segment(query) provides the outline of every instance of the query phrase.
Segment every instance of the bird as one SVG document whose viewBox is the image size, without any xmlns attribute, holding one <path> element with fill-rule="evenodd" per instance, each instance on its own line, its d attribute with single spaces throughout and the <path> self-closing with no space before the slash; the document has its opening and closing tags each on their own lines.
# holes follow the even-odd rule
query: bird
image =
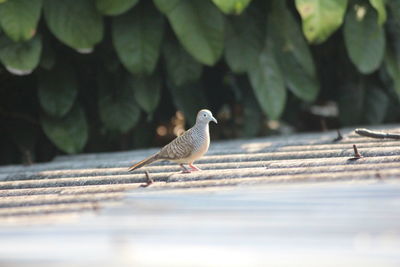
<svg viewBox="0 0 400 267">
<path fill-rule="evenodd" d="M 194 161 L 202 157 L 208 150 L 210 142 L 209 127 L 209 122 L 213 121 L 217 124 L 218 123 L 210 111 L 206 109 L 201 109 L 197 115 L 195 125 L 163 147 L 160 151 L 132 165 L 127 171 L 133 171 L 139 168 L 157 161 L 171 161 L 179 164 L 182 169 L 182 173 L 189 173 L 193 171 L 199 171 L 200 169 L 194 165 L 193 166 Z M 188 165 L 190 169 L 186 168 L 184 164 Z"/>
</svg>

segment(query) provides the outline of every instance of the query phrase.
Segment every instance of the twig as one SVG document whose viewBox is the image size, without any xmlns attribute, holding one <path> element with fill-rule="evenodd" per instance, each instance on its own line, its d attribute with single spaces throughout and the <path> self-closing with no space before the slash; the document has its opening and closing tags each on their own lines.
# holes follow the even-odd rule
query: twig
<svg viewBox="0 0 400 267">
<path fill-rule="evenodd" d="M 333 142 L 337 142 L 343 139 L 343 137 L 339 129 L 337 129 L 337 136 L 334 140 L 333 138 Z"/>
<path fill-rule="evenodd" d="M 363 157 L 358 151 L 358 150 L 355 144 L 353 144 L 354 153 L 354 157 L 347 159 L 350 160 L 357 160 Z"/>
<path fill-rule="evenodd" d="M 362 129 L 358 128 L 360 129 L 355 129 L 355 132 L 359 135 L 373 138 L 377 138 L 381 139 L 388 138 L 400 140 L 400 134 L 391 133 L 387 133 L 375 131 L 372 131 L 367 129 L 361 128 Z"/>
</svg>

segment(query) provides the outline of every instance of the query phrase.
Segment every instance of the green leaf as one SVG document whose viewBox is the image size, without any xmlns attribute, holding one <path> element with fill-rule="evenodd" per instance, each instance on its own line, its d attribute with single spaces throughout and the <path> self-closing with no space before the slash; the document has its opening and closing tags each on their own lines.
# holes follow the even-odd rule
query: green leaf
<svg viewBox="0 0 400 267">
<path fill-rule="evenodd" d="M 122 14 L 137 4 L 139 0 L 96 0 L 96 6 L 98 10 L 101 14 L 113 16 Z"/>
<path fill-rule="evenodd" d="M 278 119 L 284 110 L 286 98 L 286 89 L 284 85 L 284 80 L 282 74 L 271 50 L 264 49 L 260 55 L 258 61 L 253 65 L 248 73 L 249 78 L 255 95 L 264 113 L 269 116 L 270 119 Z"/>
<path fill-rule="evenodd" d="M 353 63 L 361 73 L 368 74 L 373 72 L 378 69 L 382 62 L 384 56 L 385 44 L 385 40 L 384 31 L 382 27 L 378 25 L 376 12 L 373 8 L 366 4 L 356 4 L 350 8 L 347 15 L 344 27 L 344 39 L 348 55 Z"/>
<path fill-rule="evenodd" d="M 386 22 L 387 16 L 385 5 L 386 0 L 369 0 L 370 4 L 374 7 L 378 14 L 378 20 L 377 20 L 379 25 L 381 26 Z"/>
<path fill-rule="evenodd" d="M 16 43 L 12 41 L 2 34 L 0 37 L 0 60 L 5 66 L 8 71 L 14 74 L 19 75 L 26 75 L 31 73 L 37 66 L 39 62 L 42 48 L 42 43 L 40 37 L 36 36 L 30 40 L 22 43 Z"/>
<path fill-rule="evenodd" d="M 316 76 L 314 63 L 308 46 L 295 19 L 285 5 L 284 1 L 274 0 L 272 12 L 268 15 L 268 34 L 277 57 L 277 61 L 284 75 L 285 82 L 291 91 L 299 98 L 306 101 L 313 101 L 318 94 L 319 86 Z"/>
<path fill-rule="evenodd" d="M 43 40 L 43 46 L 41 55 L 40 60 L 40 67 L 41 67 L 47 70 L 51 70 L 54 66 L 56 62 L 56 57 L 55 52 L 49 41 Z"/>
<path fill-rule="evenodd" d="M 381 89 L 377 88 L 369 87 L 366 92 L 364 102 L 364 122 L 368 124 L 379 124 L 383 122 L 386 114 L 387 109 L 389 105 L 389 99 L 387 95 Z"/>
<path fill-rule="evenodd" d="M 175 1 L 153 0 L 156 5 L 167 17 L 178 39 L 186 50 L 197 60 L 202 63 L 210 66 L 215 64 L 219 59 L 223 52 L 224 38 L 224 18 L 217 8 L 209 1 L 199 0 L 192 0 L 188 1 L 184 0 Z"/>
<path fill-rule="evenodd" d="M 167 1 L 159 0 L 153 0 L 153 2 L 156 6 L 162 13 L 167 14 L 171 12 L 182 0 L 171 0 Z"/>
<path fill-rule="evenodd" d="M 400 23 L 400 2 L 397 0 L 386 0 L 386 1 L 388 5 L 388 9 L 391 15 L 392 19 L 398 21 L 396 22 Z"/>
<path fill-rule="evenodd" d="M 309 101 L 310 102 L 315 100 L 318 94 L 319 90 L 319 84 L 316 77 L 305 72 L 302 66 L 291 54 L 284 51 L 280 51 L 277 55 L 279 59 L 278 62 L 280 67 L 284 74 L 285 83 L 288 87 L 296 96 L 305 101 Z"/>
<path fill-rule="evenodd" d="M 181 86 L 187 83 L 196 81 L 201 78 L 203 68 L 201 64 L 199 63 L 190 55 L 175 41 L 168 40 L 164 43 L 163 50 L 163 55 L 165 59 L 165 64 L 168 76 L 174 85 Z"/>
<path fill-rule="evenodd" d="M 112 49 L 112 44 L 109 43 L 107 44 L 99 47 L 99 54 L 101 61 L 102 66 L 104 66 L 105 70 L 111 73 L 121 71 L 121 67 L 122 67 L 121 63 L 116 53 L 115 49 Z"/>
<path fill-rule="evenodd" d="M 399 63 L 400 61 L 400 1 L 394 0 L 390 0 L 392 1 L 388 1 L 388 10 L 390 15 L 388 20 L 386 26 L 387 39 L 391 41 L 389 43 L 388 41 L 388 45 L 387 49 L 392 50 L 388 52 L 397 58 L 396 59 Z"/>
<path fill-rule="evenodd" d="M 164 21 L 161 15 L 153 8 L 146 6 L 140 6 L 121 16 L 114 18 L 112 26 L 112 33 L 114 46 L 120 60 L 127 70 L 134 74 L 151 74 L 154 70 L 160 53 L 160 49 L 164 28 Z"/>
<path fill-rule="evenodd" d="M 360 124 L 362 120 L 363 112 L 364 89 L 360 84 L 352 83 L 348 83 L 339 94 L 338 106 L 339 108 L 339 119 L 342 125 L 347 126 L 356 124 Z"/>
<path fill-rule="evenodd" d="M 224 55 L 227 63 L 231 70 L 236 73 L 244 73 L 256 62 L 259 54 L 263 48 L 265 37 L 261 28 L 256 23 L 254 15 L 249 14 L 246 12 L 240 16 L 229 19 L 226 24 L 225 51 Z"/>
<path fill-rule="evenodd" d="M 186 84 L 182 86 L 176 86 L 169 82 L 168 83 L 168 88 L 171 93 L 174 103 L 177 109 L 183 112 L 189 124 L 192 125 L 195 123 L 197 114 L 198 111 L 207 107 L 207 102 L 204 93 L 202 85 L 198 82 L 194 83 Z"/>
<path fill-rule="evenodd" d="M 341 26 L 343 22 L 343 18 L 347 7 L 348 0 L 296 0 L 295 3 L 297 9 L 301 16 L 302 20 L 303 31 L 309 43 L 319 44 L 324 42 L 327 39 Z"/>
<path fill-rule="evenodd" d="M 81 0 L 77 1 L 63 0 L 45 0 L 44 7 L 44 15 L 48 26 L 51 32 L 63 43 L 75 49 L 81 53 L 89 53 L 93 51 L 94 46 L 102 40 L 103 36 L 103 23 L 101 15 L 98 12 L 92 0 Z"/>
<path fill-rule="evenodd" d="M 98 76 L 98 84 L 99 88 L 98 97 L 98 105 L 100 118 L 106 128 L 112 131 L 117 131 L 124 134 L 137 124 L 140 116 L 140 111 L 138 106 L 135 101 L 134 90 L 130 85 L 126 77 L 122 76 L 122 71 L 114 74 L 106 73 L 100 73 Z"/>
<path fill-rule="evenodd" d="M 297 61 L 301 64 L 306 72 L 311 75 L 315 75 L 315 67 L 308 44 L 306 42 L 298 24 L 291 13 L 286 6 L 285 1 L 273 0 L 272 12 L 269 13 L 268 24 L 268 34 L 274 38 L 273 42 L 276 47 L 277 48 L 293 55 Z"/>
<path fill-rule="evenodd" d="M 214 3 L 223 13 L 228 14 L 234 14 L 238 15 L 242 13 L 244 9 L 248 6 L 251 0 L 212 0 Z"/>
<path fill-rule="evenodd" d="M 400 55 L 396 58 L 396 56 L 392 51 L 388 49 L 385 58 L 385 66 L 387 71 L 389 75 L 393 81 L 393 85 L 396 92 L 400 100 L 400 61 L 396 59 L 400 57 Z"/>
<path fill-rule="evenodd" d="M 51 70 L 42 72 L 40 76 L 39 75 L 38 94 L 39 102 L 46 113 L 53 117 L 62 117 L 71 110 L 77 96 L 78 88 L 77 80 L 73 69 L 67 64 L 57 66 Z"/>
<path fill-rule="evenodd" d="M 70 154 L 75 153 L 81 152 L 85 145 L 88 139 L 88 126 L 84 111 L 80 106 L 81 105 L 76 104 L 72 109 L 65 117 L 61 118 L 54 118 L 46 115 L 41 117 L 41 123 L 43 130 L 46 135 L 52 142 L 56 147 L 65 152 Z"/>
<path fill-rule="evenodd" d="M 161 80 L 158 74 L 156 73 L 151 76 L 145 76 L 133 78 L 133 76 L 130 80 L 130 86 L 133 88 L 136 101 L 139 105 L 146 113 L 151 114 L 155 111 L 159 103 L 161 95 Z"/>
<path fill-rule="evenodd" d="M 0 23 L 2 28 L 9 38 L 16 42 L 29 40 L 36 34 L 36 30 L 37 26 L 40 16 L 42 5 L 42 0 L 11 0 L 13 1 L 8 1 L 0 5 Z"/>
<path fill-rule="evenodd" d="M 340 93 L 339 103 L 339 119 L 344 126 L 358 124 L 378 124 L 383 122 L 386 115 L 386 112 L 389 105 L 389 98 L 383 90 L 375 86 L 372 80 L 367 80 L 365 78 L 356 83 L 351 83 L 344 87 Z"/>
<path fill-rule="evenodd" d="M 245 94 L 243 106 L 244 104 L 244 115 L 243 136 L 246 137 L 252 137 L 256 136 L 260 129 L 262 118 L 262 111 L 261 111 L 258 103 L 251 91 L 249 91 L 246 95 Z"/>
</svg>

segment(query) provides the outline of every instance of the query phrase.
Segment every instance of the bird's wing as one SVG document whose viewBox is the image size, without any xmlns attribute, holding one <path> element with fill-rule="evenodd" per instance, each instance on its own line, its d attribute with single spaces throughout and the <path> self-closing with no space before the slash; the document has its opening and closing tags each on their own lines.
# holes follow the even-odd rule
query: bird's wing
<svg viewBox="0 0 400 267">
<path fill-rule="evenodd" d="M 191 132 L 192 131 L 188 130 L 183 135 L 179 136 L 176 138 L 171 142 L 162 148 L 158 154 L 158 157 L 161 159 L 176 160 L 180 159 L 184 159 L 188 157 L 193 153 L 195 148 Z"/>
</svg>

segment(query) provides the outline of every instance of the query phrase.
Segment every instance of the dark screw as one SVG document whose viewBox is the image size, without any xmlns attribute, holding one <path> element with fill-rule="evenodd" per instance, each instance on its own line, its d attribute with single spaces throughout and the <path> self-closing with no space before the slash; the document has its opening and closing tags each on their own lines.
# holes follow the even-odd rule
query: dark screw
<svg viewBox="0 0 400 267">
<path fill-rule="evenodd" d="M 353 144 L 354 153 L 354 157 L 347 159 L 350 160 L 357 160 L 363 157 L 358 151 L 358 150 L 355 144 Z"/>
<path fill-rule="evenodd" d="M 146 184 L 143 184 L 139 187 L 147 187 L 154 183 L 154 181 L 150 176 L 148 171 L 145 171 L 145 173 L 147 180 Z"/>
</svg>

